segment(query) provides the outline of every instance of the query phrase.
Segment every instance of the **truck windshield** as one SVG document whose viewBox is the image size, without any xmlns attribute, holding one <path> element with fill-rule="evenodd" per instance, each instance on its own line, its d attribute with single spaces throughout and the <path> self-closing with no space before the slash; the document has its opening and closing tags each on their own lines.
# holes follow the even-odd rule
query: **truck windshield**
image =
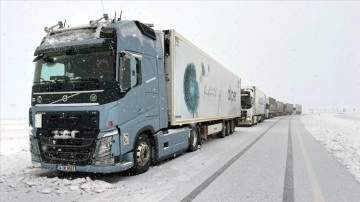
<svg viewBox="0 0 360 202">
<path fill-rule="evenodd" d="M 250 109 L 252 107 L 251 104 L 251 97 L 249 93 L 246 93 L 242 92 L 241 99 L 241 107 L 244 109 Z"/>
<path fill-rule="evenodd" d="M 64 82 L 83 81 L 92 82 L 107 81 L 111 81 L 115 80 L 115 58 L 114 54 L 110 51 L 105 51 L 101 52 L 96 52 L 65 55 L 67 54 L 58 55 L 50 54 L 46 55 L 40 60 L 36 61 L 35 66 L 34 83 Z"/>
</svg>

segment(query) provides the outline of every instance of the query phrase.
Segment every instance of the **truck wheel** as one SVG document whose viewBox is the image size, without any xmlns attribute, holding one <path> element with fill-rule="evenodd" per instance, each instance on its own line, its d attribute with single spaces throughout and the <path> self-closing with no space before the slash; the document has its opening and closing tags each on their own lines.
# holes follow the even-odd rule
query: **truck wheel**
<svg viewBox="0 0 360 202">
<path fill-rule="evenodd" d="M 135 174 L 140 174 L 145 172 L 148 170 L 152 160 L 152 147 L 150 143 L 150 141 L 146 135 L 147 134 L 140 134 L 135 144 L 133 158 L 134 156 L 134 166 L 132 169 L 132 173 Z"/>
<path fill-rule="evenodd" d="M 235 127 L 234 120 L 231 120 L 230 123 L 230 134 L 233 134 L 234 130 L 235 132 Z"/>
<path fill-rule="evenodd" d="M 226 136 L 229 136 L 231 133 L 230 121 L 227 121 L 226 124 Z"/>
<path fill-rule="evenodd" d="M 188 142 L 189 140 L 189 146 L 188 151 L 191 152 L 196 151 L 198 148 L 198 141 L 199 135 L 198 137 L 198 132 L 197 128 L 193 127 L 190 132 Z"/>
<path fill-rule="evenodd" d="M 224 138 L 226 135 L 226 127 L 227 127 L 225 122 L 223 122 L 222 125 L 222 130 L 219 134 L 218 136 L 221 138 Z"/>
</svg>

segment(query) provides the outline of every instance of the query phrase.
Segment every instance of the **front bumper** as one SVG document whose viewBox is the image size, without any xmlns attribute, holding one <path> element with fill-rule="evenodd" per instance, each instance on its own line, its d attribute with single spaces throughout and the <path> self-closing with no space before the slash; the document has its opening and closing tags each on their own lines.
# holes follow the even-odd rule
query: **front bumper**
<svg viewBox="0 0 360 202">
<path fill-rule="evenodd" d="M 128 162 L 124 163 L 116 163 L 115 165 L 101 166 L 90 165 L 82 166 L 75 166 L 75 172 L 97 173 L 111 173 L 123 171 L 133 167 L 133 163 L 131 162 Z M 52 164 L 41 162 L 43 163 L 40 163 L 42 168 L 48 169 L 56 171 L 59 164 Z"/>
<path fill-rule="evenodd" d="M 252 121 L 252 117 L 250 116 L 246 117 L 242 116 L 244 117 L 241 117 L 241 120 L 239 124 L 241 126 L 245 125 L 246 126 L 252 125 L 253 124 Z"/>
</svg>

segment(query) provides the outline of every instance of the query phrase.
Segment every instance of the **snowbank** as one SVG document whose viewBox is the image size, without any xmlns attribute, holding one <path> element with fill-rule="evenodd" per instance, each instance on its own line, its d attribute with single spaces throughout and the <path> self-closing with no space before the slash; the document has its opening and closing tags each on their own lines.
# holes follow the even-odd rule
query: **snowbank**
<svg viewBox="0 0 360 202">
<path fill-rule="evenodd" d="M 326 147 L 329 152 L 335 156 L 338 160 L 340 162 L 354 175 L 356 179 L 360 182 L 360 113 L 352 114 L 342 114 L 338 113 L 324 114 L 318 114 L 311 114 L 302 116 L 302 121 L 309 132 Z"/>
<path fill-rule="evenodd" d="M 107 182 L 100 180 L 92 180 L 90 177 L 79 174 L 62 175 L 58 173 L 35 167 L 31 164 L 31 158 L 29 148 L 29 127 L 26 120 L 4 121 L 0 121 L 0 184 L 1 200 L 8 201 L 16 201 L 15 197 L 20 201 L 26 198 L 43 200 L 42 195 L 48 195 L 61 199 L 61 195 L 66 194 L 72 194 L 75 196 L 100 193 L 108 191 L 116 191 L 116 186 Z"/>
</svg>

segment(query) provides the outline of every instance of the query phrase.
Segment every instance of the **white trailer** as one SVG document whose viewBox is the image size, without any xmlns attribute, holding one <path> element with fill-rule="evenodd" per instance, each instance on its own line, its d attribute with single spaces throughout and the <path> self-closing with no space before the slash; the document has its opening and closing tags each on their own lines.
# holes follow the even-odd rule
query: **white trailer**
<svg viewBox="0 0 360 202">
<path fill-rule="evenodd" d="M 242 100 L 241 101 L 241 107 L 242 105 L 241 114 L 241 125 L 253 125 L 263 121 L 265 119 L 266 107 L 266 94 L 258 88 L 255 86 L 247 86 L 242 88 L 241 93 Z"/>
<path fill-rule="evenodd" d="M 241 114 L 241 81 L 239 77 L 217 62 L 186 39 L 174 30 L 169 30 L 167 35 L 169 39 L 165 39 L 165 43 L 170 43 L 168 52 L 169 56 L 165 58 L 165 68 L 167 76 L 167 88 L 169 116 L 169 121 L 172 126 L 177 126 L 189 124 L 206 123 L 201 125 L 208 127 L 199 130 L 208 132 L 204 136 L 217 133 L 221 131 L 225 128 L 233 128 Z"/>
<path fill-rule="evenodd" d="M 301 114 L 302 112 L 302 105 L 298 104 L 295 104 L 295 114 Z"/>
</svg>

